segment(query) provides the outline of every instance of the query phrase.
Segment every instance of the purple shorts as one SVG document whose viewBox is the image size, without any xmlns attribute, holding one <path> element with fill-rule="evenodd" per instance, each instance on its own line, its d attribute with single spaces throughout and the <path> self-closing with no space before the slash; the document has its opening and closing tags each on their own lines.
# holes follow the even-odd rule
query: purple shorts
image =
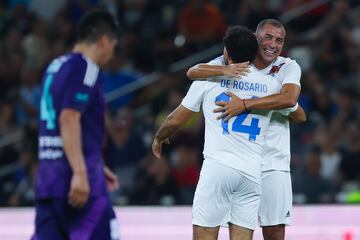
<svg viewBox="0 0 360 240">
<path fill-rule="evenodd" d="M 103 196 L 101 197 L 91 197 L 83 208 L 77 209 L 70 206 L 67 198 L 57 198 L 37 200 L 36 207 L 35 232 L 31 240 L 115 240 L 119 240 L 119 226 L 117 221 L 111 204 L 107 196 Z"/>
</svg>

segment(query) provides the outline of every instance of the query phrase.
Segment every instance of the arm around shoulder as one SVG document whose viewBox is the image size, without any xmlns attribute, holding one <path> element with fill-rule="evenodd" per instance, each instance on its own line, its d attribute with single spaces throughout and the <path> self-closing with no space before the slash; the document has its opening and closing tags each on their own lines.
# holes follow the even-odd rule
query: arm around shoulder
<svg viewBox="0 0 360 240">
<path fill-rule="evenodd" d="M 296 105 L 298 97 L 300 93 L 300 86 L 299 86 L 295 84 L 284 84 L 281 89 L 280 93 L 279 93 L 264 97 L 251 99 L 246 99 L 245 101 L 246 109 L 251 110 L 277 110 L 281 109 L 294 107 Z"/>
<path fill-rule="evenodd" d="M 216 76 L 220 76 L 224 75 L 225 71 L 225 66 L 223 65 L 211 65 L 203 63 L 200 63 L 190 68 L 189 69 L 186 74 L 189 79 L 192 80 L 200 80 Z"/>
</svg>

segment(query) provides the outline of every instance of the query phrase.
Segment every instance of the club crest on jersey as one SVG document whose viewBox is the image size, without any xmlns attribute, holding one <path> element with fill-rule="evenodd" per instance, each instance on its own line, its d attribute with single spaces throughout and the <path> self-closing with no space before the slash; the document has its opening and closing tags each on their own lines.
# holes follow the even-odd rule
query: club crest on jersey
<svg viewBox="0 0 360 240">
<path fill-rule="evenodd" d="M 280 69 L 285 63 L 281 63 L 280 65 L 273 65 L 271 69 L 268 74 L 268 75 L 272 75 L 270 76 L 274 77 L 275 73 L 278 73 Z"/>
</svg>

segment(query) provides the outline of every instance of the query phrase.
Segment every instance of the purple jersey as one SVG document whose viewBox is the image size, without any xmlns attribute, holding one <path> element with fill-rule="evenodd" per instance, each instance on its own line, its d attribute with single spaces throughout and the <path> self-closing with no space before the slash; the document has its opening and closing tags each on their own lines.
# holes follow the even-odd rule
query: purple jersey
<svg viewBox="0 0 360 240">
<path fill-rule="evenodd" d="M 59 117 L 62 110 L 66 108 L 77 110 L 82 114 L 81 118 L 82 148 L 86 164 L 90 187 L 90 196 L 98 196 L 106 194 L 106 184 L 103 170 L 102 149 L 101 150 L 104 134 L 104 104 L 103 84 L 99 74 L 99 67 L 89 59 L 82 55 L 77 53 L 69 53 L 53 60 L 47 69 L 43 77 L 40 115 L 39 144 L 39 157 L 40 161 L 36 183 L 36 193 L 37 199 L 56 197 L 66 197 L 69 191 L 72 171 L 63 149 L 63 143 L 60 134 Z"/>
</svg>

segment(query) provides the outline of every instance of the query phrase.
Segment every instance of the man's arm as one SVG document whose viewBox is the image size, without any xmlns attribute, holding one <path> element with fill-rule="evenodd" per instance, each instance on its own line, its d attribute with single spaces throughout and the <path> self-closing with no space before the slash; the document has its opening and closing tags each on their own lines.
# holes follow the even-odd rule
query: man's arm
<svg viewBox="0 0 360 240">
<path fill-rule="evenodd" d="M 64 150 L 72 170 L 72 176 L 70 190 L 69 195 L 68 193 L 69 202 L 72 206 L 81 208 L 87 201 L 89 194 L 90 190 L 87 173 L 87 170 L 81 146 L 81 126 L 80 121 L 81 117 L 81 113 L 78 111 L 70 109 L 63 109 L 60 115 L 60 129 L 62 140 L 63 140 Z"/>
<path fill-rule="evenodd" d="M 306 114 L 302 107 L 300 106 L 299 106 L 296 111 L 293 112 L 289 114 L 289 117 L 292 122 L 297 123 L 301 123 L 306 122 L 307 119 Z"/>
<path fill-rule="evenodd" d="M 112 172 L 110 168 L 106 166 L 104 166 L 104 173 L 107 185 L 109 191 L 112 192 L 118 189 L 119 187 L 119 181 L 117 175 L 113 172 Z"/>
<path fill-rule="evenodd" d="M 220 119 L 225 117 L 225 121 L 236 115 L 238 115 L 245 111 L 250 110 L 276 110 L 293 107 L 296 105 L 299 94 L 301 89 L 298 85 L 294 84 L 284 84 L 282 87 L 281 92 L 276 94 L 260 98 L 248 99 L 242 99 L 231 93 L 227 93 L 231 98 L 230 102 L 225 102 L 221 101 L 216 103 L 219 107 L 214 110 L 214 112 L 223 112 L 218 118 Z"/>
<path fill-rule="evenodd" d="M 165 143 L 169 143 L 169 138 L 172 136 L 183 127 L 193 114 L 194 112 L 188 109 L 182 105 L 180 104 L 173 112 L 168 115 L 166 119 L 162 124 L 156 134 L 152 145 L 152 150 L 154 155 L 159 159 L 161 158 L 162 148 L 162 144 Z"/>
<path fill-rule="evenodd" d="M 189 79 L 192 80 L 196 80 L 205 79 L 211 77 L 222 76 L 233 77 L 246 76 L 246 74 L 250 72 L 248 67 L 250 67 L 249 62 L 244 62 L 242 63 L 226 65 L 214 65 L 202 63 L 196 65 L 192 67 L 188 70 L 186 74 Z"/>
<path fill-rule="evenodd" d="M 298 85 L 294 84 L 284 84 L 281 89 L 280 93 L 261 98 L 253 99 L 246 99 L 245 101 L 245 105 L 248 110 L 277 110 L 292 107 L 296 105 L 300 92 L 301 88 Z"/>
</svg>

